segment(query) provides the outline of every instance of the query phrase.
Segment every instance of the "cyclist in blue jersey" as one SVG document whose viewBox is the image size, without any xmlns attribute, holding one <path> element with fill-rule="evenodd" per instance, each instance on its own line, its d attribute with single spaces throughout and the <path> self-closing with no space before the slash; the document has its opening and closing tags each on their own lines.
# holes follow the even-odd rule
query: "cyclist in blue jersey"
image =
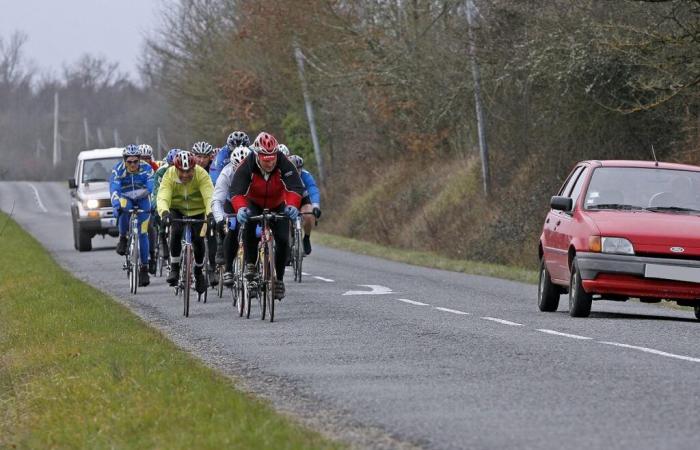
<svg viewBox="0 0 700 450">
<path fill-rule="evenodd" d="M 219 175 L 229 162 L 231 153 L 236 148 L 242 146 L 250 147 L 250 140 L 246 133 L 242 131 L 234 131 L 228 136 L 226 145 L 220 148 L 213 163 L 209 172 L 213 183 L 215 185 Z"/>
<path fill-rule="evenodd" d="M 293 155 L 288 158 L 295 165 L 305 187 L 305 194 L 302 200 L 300 212 L 305 213 L 311 212 L 314 216 L 307 214 L 303 214 L 303 227 L 304 231 L 303 246 L 305 255 L 309 255 L 312 250 L 310 240 L 310 234 L 317 220 L 321 217 L 320 200 L 320 191 L 316 184 L 315 180 L 311 173 L 303 169 L 304 159 L 297 155 Z"/>
<path fill-rule="evenodd" d="M 129 145 L 122 151 L 123 161 L 116 164 L 110 177 L 110 193 L 114 216 L 118 219 L 119 233 L 119 240 L 116 251 L 121 255 L 125 255 L 127 244 L 127 235 L 129 223 L 129 216 L 128 211 L 135 206 L 143 211 L 138 214 L 140 255 L 141 261 L 139 286 L 146 286 L 150 283 L 148 266 L 149 260 L 149 246 L 148 227 L 151 209 L 150 196 L 154 187 L 153 171 L 150 165 L 140 159 L 141 152 L 136 145 Z"/>
</svg>

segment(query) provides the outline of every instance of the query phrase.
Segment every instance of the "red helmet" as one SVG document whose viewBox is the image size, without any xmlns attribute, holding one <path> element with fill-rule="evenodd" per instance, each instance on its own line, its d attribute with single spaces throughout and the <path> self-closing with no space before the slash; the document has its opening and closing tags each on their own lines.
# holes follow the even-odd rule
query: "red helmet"
<svg viewBox="0 0 700 450">
<path fill-rule="evenodd" d="M 181 151 L 176 154 L 174 160 L 174 164 L 176 168 L 186 171 L 189 170 L 195 166 L 195 155 L 188 151 Z"/>
<path fill-rule="evenodd" d="M 261 132 L 256 138 L 253 144 L 253 148 L 256 153 L 260 156 L 272 155 L 276 155 L 278 143 L 275 137 L 270 134 L 265 132 Z"/>
</svg>

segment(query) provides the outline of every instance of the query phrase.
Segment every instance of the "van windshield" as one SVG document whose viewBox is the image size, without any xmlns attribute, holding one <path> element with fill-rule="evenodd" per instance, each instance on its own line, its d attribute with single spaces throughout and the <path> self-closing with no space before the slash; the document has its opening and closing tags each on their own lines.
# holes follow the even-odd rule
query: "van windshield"
<svg viewBox="0 0 700 450">
<path fill-rule="evenodd" d="M 82 174 L 82 183 L 101 182 L 108 182 L 113 168 L 117 163 L 121 161 L 121 158 L 104 158 L 102 159 L 98 159 L 84 160 Z"/>
</svg>

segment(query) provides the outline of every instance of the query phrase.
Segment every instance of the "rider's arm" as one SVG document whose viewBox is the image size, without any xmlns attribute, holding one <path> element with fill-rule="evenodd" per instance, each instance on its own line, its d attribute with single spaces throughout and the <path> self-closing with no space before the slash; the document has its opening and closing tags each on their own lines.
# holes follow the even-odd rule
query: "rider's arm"
<svg viewBox="0 0 700 450">
<path fill-rule="evenodd" d="M 123 162 L 121 162 L 116 164 L 112 170 L 110 177 L 110 195 L 112 206 L 116 208 L 120 206 L 119 199 L 121 196 L 121 184 L 119 178 L 119 174 L 123 167 Z"/>
<path fill-rule="evenodd" d="M 301 170 L 301 177 L 304 184 L 308 193 L 313 206 L 320 208 L 320 191 L 316 184 L 315 180 L 312 174 L 305 170 Z"/>
<path fill-rule="evenodd" d="M 175 169 L 174 168 L 166 170 L 166 171 L 159 186 L 157 197 L 157 208 L 158 214 L 162 217 L 163 213 L 170 210 L 170 206 L 172 198 L 172 191 L 175 177 L 177 176 Z"/>
<path fill-rule="evenodd" d="M 204 169 L 196 165 L 195 172 L 198 179 L 198 183 L 199 189 L 203 198 L 205 210 L 205 215 L 211 214 L 211 207 L 214 190 L 214 187 L 208 172 Z"/>
<path fill-rule="evenodd" d="M 146 179 L 146 187 L 150 195 L 151 194 L 152 194 L 154 190 L 154 171 L 150 165 L 146 173 L 147 178 Z"/>
<path fill-rule="evenodd" d="M 281 158 L 279 162 L 279 169 L 282 175 L 282 181 L 286 189 L 285 196 L 285 203 L 300 209 L 301 202 L 305 189 L 304 185 L 293 163 L 291 163 L 287 158 Z"/>
<path fill-rule="evenodd" d="M 224 204 L 228 199 L 230 186 L 233 173 L 233 166 L 229 164 L 221 172 L 216 182 L 212 202 L 212 211 L 217 222 L 224 220 Z"/>
<path fill-rule="evenodd" d="M 228 150 L 228 146 L 225 146 L 219 150 L 213 163 L 210 169 L 210 176 L 213 184 L 215 185 L 217 182 L 219 177 L 223 171 L 227 163 L 225 160 L 229 157 L 230 152 Z"/>
</svg>

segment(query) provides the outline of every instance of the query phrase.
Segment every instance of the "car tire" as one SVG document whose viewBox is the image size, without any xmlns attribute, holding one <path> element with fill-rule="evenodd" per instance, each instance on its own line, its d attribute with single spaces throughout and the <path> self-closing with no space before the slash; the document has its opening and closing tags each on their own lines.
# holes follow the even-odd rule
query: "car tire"
<svg viewBox="0 0 700 450">
<path fill-rule="evenodd" d="M 76 222 L 74 216 L 72 222 L 73 233 L 74 249 L 77 250 L 79 249 L 78 242 L 78 225 Z"/>
<path fill-rule="evenodd" d="M 700 305 L 695 305 L 694 308 L 694 312 L 696 319 L 700 320 Z"/>
<path fill-rule="evenodd" d="M 569 313 L 571 317 L 588 317 L 590 314 L 592 303 L 592 295 L 585 292 L 582 283 L 582 281 L 576 258 L 574 258 L 572 264 L 569 291 Z"/>
<path fill-rule="evenodd" d="M 540 262 L 540 271 L 538 287 L 538 306 L 540 311 L 545 312 L 553 312 L 557 310 L 559 303 L 561 291 L 562 290 L 552 282 L 543 257 Z"/>
<path fill-rule="evenodd" d="M 92 237 L 88 232 L 81 229 L 78 224 L 77 232 L 78 252 L 87 252 L 92 250 Z"/>
</svg>

